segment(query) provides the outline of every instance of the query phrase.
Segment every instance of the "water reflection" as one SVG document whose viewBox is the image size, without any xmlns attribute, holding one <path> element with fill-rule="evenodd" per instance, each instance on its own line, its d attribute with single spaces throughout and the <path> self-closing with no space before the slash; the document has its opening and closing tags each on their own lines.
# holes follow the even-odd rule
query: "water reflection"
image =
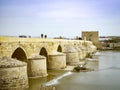
<svg viewBox="0 0 120 90">
<path fill-rule="evenodd" d="M 120 71 L 120 52 L 114 51 L 102 51 L 100 55 L 94 56 L 93 59 L 97 59 L 99 61 L 89 61 L 87 65 L 88 68 L 91 68 L 95 70 L 96 71 L 86 72 L 72 73 L 72 74 L 66 77 L 64 77 L 58 80 L 59 83 L 55 85 L 57 90 L 120 90 L 120 77 L 119 79 Z M 44 78 L 32 79 L 29 80 L 30 85 L 30 89 L 28 90 L 39 90 L 39 87 L 42 85 L 39 83 L 44 83 L 49 81 L 58 76 L 59 74 L 59 76 L 64 73 L 66 72 L 64 71 L 50 71 L 49 74 L 49 76 Z"/>
<path fill-rule="evenodd" d="M 40 90 L 41 85 L 43 85 L 52 80 L 55 78 L 57 78 L 57 77 L 62 75 L 62 74 L 67 72 L 68 71 L 58 70 L 48 70 L 48 76 L 47 77 L 35 78 L 29 78 L 29 90 Z"/>
<path fill-rule="evenodd" d="M 45 83 L 50 80 L 54 78 L 52 77 L 56 77 L 54 75 L 50 75 L 47 77 L 42 78 L 44 77 L 41 78 L 29 78 L 29 90 L 39 90 L 40 86 L 41 88 L 42 83 Z"/>
<path fill-rule="evenodd" d="M 98 55 L 99 63 L 91 63 L 90 61 L 89 66 L 89 68 L 91 64 L 93 69 L 95 65 L 95 69 L 96 68 L 98 64 L 99 68 L 98 66 L 99 69 L 91 72 L 85 72 L 75 73 L 60 80 L 59 79 L 59 84 L 55 87 L 57 87 L 57 90 L 120 90 L 120 77 L 119 79 L 120 71 L 120 52 L 108 51 L 101 52 L 101 54 L 99 57 Z"/>
</svg>

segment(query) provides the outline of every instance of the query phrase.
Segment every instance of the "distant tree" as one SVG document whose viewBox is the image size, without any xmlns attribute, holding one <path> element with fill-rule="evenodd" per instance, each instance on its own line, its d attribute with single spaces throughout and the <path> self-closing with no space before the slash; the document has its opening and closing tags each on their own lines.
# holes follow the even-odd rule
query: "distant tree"
<svg viewBox="0 0 120 90">
<path fill-rule="evenodd" d="M 111 38 L 113 39 L 105 40 L 104 41 L 104 42 L 109 43 L 116 43 L 120 42 L 120 39 L 118 38 Z"/>
<path fill-rule="evenodd" d="M 80 38 L 79 36 L 79 40 L 82 40 L 81 36 Z"/>
<path fill-rule="evenodd" d="M 78 40 L 82 40 L 82 38 L 78 36 L 77 35 L 75 39 Z"/>
<path fill-rule="evenodd" d="M 41 38 L 43 38 L 43 34 L 41 34 Z"/>
</svg>

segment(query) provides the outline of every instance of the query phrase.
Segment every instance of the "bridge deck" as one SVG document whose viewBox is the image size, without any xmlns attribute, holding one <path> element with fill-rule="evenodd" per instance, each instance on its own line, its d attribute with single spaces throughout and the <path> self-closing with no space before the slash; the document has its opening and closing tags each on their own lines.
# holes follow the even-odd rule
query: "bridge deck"
<svg viewBox="0 0 120 90">
<path fill-rule="evenodd" d="M 62 39 L 58 39 L 44 38 L 26 38 L 12 37 L 8 37 L 0 36 L 0 42 L 20 42 L 18 41 L 27 42 L 60 42 L 58 41 L 67 42 L 85 42 L 83 41 L 85 40 L 72 40 Z M 85 41 L 86 42 L 91 42 L 89 41 Z"/>
</svg>

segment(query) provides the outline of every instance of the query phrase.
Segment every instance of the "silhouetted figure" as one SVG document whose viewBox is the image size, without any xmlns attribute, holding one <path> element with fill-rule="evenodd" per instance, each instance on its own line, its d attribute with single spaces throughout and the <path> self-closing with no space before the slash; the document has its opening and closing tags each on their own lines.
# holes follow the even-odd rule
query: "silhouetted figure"
<svg viewBox="0 0 120 90">
<path fill-rule="evenodd" d="M 47 38 L 47 35 L 43 36 L 46 38 Z"/>
<path fill-rule="evenodd" d="M 43 34 L 41 34 L 41 38 L 43 38 Z"/>
</svg>

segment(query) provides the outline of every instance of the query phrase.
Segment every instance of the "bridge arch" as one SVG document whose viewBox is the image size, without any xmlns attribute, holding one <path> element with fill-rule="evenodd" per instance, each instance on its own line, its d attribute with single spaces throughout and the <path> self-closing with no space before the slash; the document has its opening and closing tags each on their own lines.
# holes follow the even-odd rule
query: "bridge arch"
<svg viewBox="0 0 120 90">
<path fill-rule="evenodd" d="M 48 53 L 46 49 L 47 48 L 42 47 L 40 51 L 39 55 L 45 56 L 47 60 L 48 54 Z"/>
<path fill-rule="evenodd" d="M 13 52 L 11 57 L 14 58 L 15 58 L 21 61 L 27 62 L 27 57 L 25 51 L 20 47 L 18 47 L 18 48 L 13 51 L 15 52 Z"/>
<path fill-rule="evenodd" d="M 57 49 L 58 52 L 62 52 L 62 48 L 60 44 Z"/>
<path fill-rule="evenodd" d="M 47 48 L 42 47 L 39 53 L 39 55 L 41 55 L 45 57 L 46 57 L 46 63 L 48 69 L 48 53 L 46 49 Z"/>
</svg>

